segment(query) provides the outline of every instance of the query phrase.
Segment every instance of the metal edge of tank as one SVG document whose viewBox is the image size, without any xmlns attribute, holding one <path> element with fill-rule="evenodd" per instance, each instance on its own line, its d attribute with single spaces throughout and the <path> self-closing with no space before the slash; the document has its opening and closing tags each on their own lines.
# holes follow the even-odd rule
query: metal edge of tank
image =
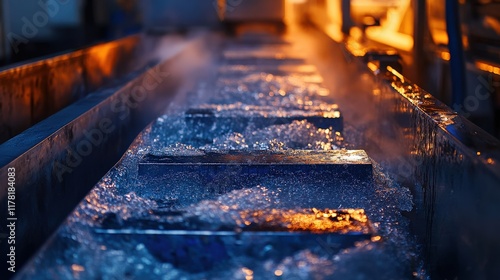
<svg viewBox="0 0 500 280">
<path fill-rule="evenodd" d="M 135 51 L 140 40 L 139 35 L 133 35 L 118 40 L 99 44 L 86 48 L 27 63 L 17 64 L 8 68 L 0 68 L 0 105 L 2 109 L 0 115 L 0 143 L 4 142 L 51 115 L 85 96 L 108 82 L 121 77 L 127 73 L 129 58 Z"/>
<path fill-rule="evenodd" d="M 500 141 L 457 113 L 409 80 L 389 65 L 383 65 L 352 52 L 347 46 L 345 50 L 353 57 L 360 71 L 373 74 L 374 96 L 364 96 L 376 104 L 373 113 L 379 121 L 380 138 L 368 139 L 380 151 L 371 153 L 371 148 L 366 149 L 371 156 L 394 174 L 398 181 L 409 187 L 414 197 L 414 210 L 408 214 L 414 231 L 423 244 L 426 264 L 431 276 L 438 279 L 475 278 L 493 279 L 500 275 L 500 241 L 497 234 L 500 230 L 500 220 L 496 217 L 500 210 Z M 397 142 L 401 145 L 399 149 L 383 144 L 384 142 Z M 394 154 L 396 149 L 397 154 L 388 159 L 384 155 Z M 389 123 L 389 127 L 382 125 Z"/>
</svg>

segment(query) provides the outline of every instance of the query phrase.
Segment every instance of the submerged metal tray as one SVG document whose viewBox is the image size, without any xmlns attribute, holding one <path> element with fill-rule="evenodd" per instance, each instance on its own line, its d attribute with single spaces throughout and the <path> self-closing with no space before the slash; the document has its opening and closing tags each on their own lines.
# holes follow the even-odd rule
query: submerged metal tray
<svg viewBox="0 0 500 280">
<path fill-rule="evenodd" d="M 175 176 L 179 173 L 196 173 L 202 176 L 206 181 L 210 181 L 217 173 L 224 173 L 228 176 L 259 176 L 263 175 L 276 176 L 284 176 L 295 173 L 326 172 L 330 174 L 327 179 L 331 180 L 340 179 L 356 178 L 361 181 L 370 181 L 372 177 L 372 164 L 367 154 L 361 150 L 340 150 L 318 151 L 303 150 L 263 151 L 238 150 L 218 151 L 191 150 L 183 154 L 169 154 L 155 155 L 149 154 L 144 156 L 140 162 L 138 174 L 142 177 L 164 177 Z M 235 167 L 237 167 L 237 174 L 234 173 Z"/>
<path fill-rule="evenodd" d="M 239 211 L 239 216 L 243 219 L 232 228 L 228 226 L 213 230 L 205 230 L 208 225 L 199 224 L 195 217 L 178 217 L 185 214 L 176 211 L 172 217 L 163 216 L 157 221 L 135 219 L 127 221 L 121 221 L 120 225 L 107 222 L 100 228 L 94 229 L 97 234 L 109 236 L 114 239 L 122 238 L 144 244 L 150 253 L 159 261 L 173 264 L 175 267 L 192 272 L 207 271 L 226 261 L 244 262 L 245 266 L 252 267 L 252 260 L 280 260 L 298 251 L 307 249 L 313 251 L 322 250 L 330 254 L 353 246 L 356 242 L 369 240 L 376 234 L 362 209 L 329 210 L 319 210 L 314 209 L 284 210 L 271 209 L 267 210 L 247 210 Z"/>
<path fill-rule="evenodd" d="M 343 129 L 343 119 L 338 107 L 336 104 L 326 104 L 323 106 L 303 106 L 299 108 L 286 108 L 279 110 L 272 106 L 258 106 L 242 105 L 241 107 L 218 105 L 207 105 L 196 108 L 191 108 L 185 112 L 186 123 L 190 124 L 196 129 L 200 129 L 209 130 L 215 125 L 224 132 L 228 131 L 237 132 L 241 132 L 251 125 L 256 128 L 261 128 L 273 125 L 277 125 L 288 124 L 297 121 L 305 120 L 318 128 L 330 128 L 341 133 Z"/>
</svg>

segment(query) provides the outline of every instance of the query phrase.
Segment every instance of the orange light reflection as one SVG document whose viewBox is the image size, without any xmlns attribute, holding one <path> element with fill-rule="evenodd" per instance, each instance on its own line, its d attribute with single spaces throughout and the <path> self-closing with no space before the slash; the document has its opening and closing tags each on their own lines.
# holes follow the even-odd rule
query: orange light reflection
<svg viewBox="0 0 500 280">
<path fill-rule="evenodd" d="M 368 220 L 363 209 L 331 210 L 319 210 L 314 208 L 309 210 L 283 210 L 279 209 L 261 210 L 244 210 L 240 212 L 241 222 L 241 226 L 245 227 L 249 226 L 254 227 L 260 230 L 268 230 L 301 231 L 321 233 L 335 233 L 358 232 L 368 233 L 369 229 L 368 224 Z"/>
</svg>

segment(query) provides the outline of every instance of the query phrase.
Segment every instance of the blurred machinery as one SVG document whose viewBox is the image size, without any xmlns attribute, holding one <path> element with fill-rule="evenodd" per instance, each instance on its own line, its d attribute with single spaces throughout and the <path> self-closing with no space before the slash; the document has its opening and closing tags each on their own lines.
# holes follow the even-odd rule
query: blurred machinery
<svg viewBox="0 0 500 280">
<path fill-rule="evenodd" d="M 29 1 L 1 0 L 0 5 L 0 13 L 3 9 L 1 21 L 0 41 L 3 45 L 0 49 L 0 56 L 3 48 L 4 57 L 3 64 L 0 59 L 0 65 L 9 64 L 59 52 L 67 51 L 106 40 L 115 39 L 138 32 L 141 20 L 137 1 L 133 0 L 75 0 L 63 1 L 59 0 Z"/>
<path fill-rule="evenodd" d="M 310 0 L 304 10 L 313 23 L 319 26 L 339 42 L 346 40 L 354 40 L 371 49 L 392 49 L 398 52 L 402 58 L 403 74 L 454 109 L 497 137 L 500 137 L 499 69 L 500 59 L 499 41 L 500 37 L 500 5 L 498 1 L 463 1 L 448 8 L 447 2 L 453 3 L 457 1 L 412 1 L 408 0 L 386 1 L 365 1 L 361 0 L 351 1 L 350 15 L 352 22 L 348 37 L 341 34 L 342 19 L 342 1 Z M 450 31 L 457 39 L 448 44 Z M 457 48 L 463 52 L 452 52 Z M 455 5 L 456 13 L 452 13 Z"/>
<path fill-rule="evenodd" d="M 272 1 L 258 0 L 256 1 L 220 1 L 225 3 L 223 3 L 221 11 L 222 19 L 226 24 L 226 28 L 229 28 L 229 33 L 234 33 L 238 25 L 243 24 L 254 23 L 268 24 L 275 27 L 278 32 L 280 33 L 284 32 L 285 28 L 284 17 L 285 19 L 285 0 Z"/>
<path fill-rule="evenodd" d="M 146 1 L 141 1 L 141 5 L 145 29 L 150 32 L 159 32 L 185 30 L 188 28 L 199 27 L 209 27 L 213 28 L 220 27 L 222 22 L 230 33 L 234 33 L 236 27 L 244 22 L 245 24 L 254 23 L 272 25 L 276 27 L 281 33 L 285 28 L 284 18 L 285 14 L 285 1 L 281 0 L 275 1 L 270 1 L 258 0 L 254 1 L 234 0 L 222 0 L 204 1 L 200 0 L 188 2 L 181 2 L 173 0 L 166 1 L 154 0 L 148 0 Z M 198 8 L 193 10 L 193 5 Z"/>
<path fill-rule="evenodd" d="M 196 27 L 216 27 L 219 23 L 217 12 L 218 10 L 217 1 L 211 1 L 195 0 L 187 2 L 171 0 L 147 0 L 139 2 L 142 15 L 144 28 L 149 32 L 158 33 L 158 32 L 162 33 L 170 31 L 187 30 L 185 29 Z"/>
</svg>

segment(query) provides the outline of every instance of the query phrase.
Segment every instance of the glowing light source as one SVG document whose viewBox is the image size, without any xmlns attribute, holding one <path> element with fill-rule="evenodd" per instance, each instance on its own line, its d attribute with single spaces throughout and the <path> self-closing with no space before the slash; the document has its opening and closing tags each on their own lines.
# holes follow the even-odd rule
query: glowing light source
<svg viewBox="0 0 500 280">
<path fill-rule="evenodd" d="M 374 63 L 373 62 L 369 62 L 367 65 L 369 69 L 373 72 L 376 72 L 378 70 L 378 66 Z"/>
<path fill-rule="evenodd" d="M 447 51 L 442 51 L 440 54 L 441 58 L 446 61 L 449 61 L 451 58 L 451 56 L 449 52 Z"/>
<path fill-rule="evenodd" d="M 252 270 L 245 267 L 244 268 L 243 266 L 242 271 L 245 275 L 245 280 L 253 280 L 253 274 L 254 274 Z"/>
<path fill-rule="evenodd" d="M 477 68 L 483 71 L 491 73 L 496 75 L 500 75 L 500 67 L 499 67 L 489 64 L 480 61 L 476 61 L 475 64 Z"/>
<path fill-rule="evenodd" d="M 282 210 L 278 209 L 258 210 L 241 210 L 240 215 L 241 219 L 239 223 L 244 227 L 251 224 L 257 226 L 262 229 L 266 229 L 292 231 L 301 231 L 312 232 L 331 233 L 348 232 L 352 231 L 363 232 L 367 229 L 366 225 L 368 221 L 363 209 L 333 210 L 320 210 L 313 208 L 310 210 Z"/>
<path fill-rule="evenodd" d="M 71 269 L 75 272 L 81 272 L 85 271 L 85 268 L 82 266 L 77 264 L 73 264 L 71 267 Z"/>
<path fill-rule="evenodd" d="M 381 240 L 381 236 L 375 236 L 371 238 L 372 243 L 373 242 L 376 242 Z"/>
</svg>

